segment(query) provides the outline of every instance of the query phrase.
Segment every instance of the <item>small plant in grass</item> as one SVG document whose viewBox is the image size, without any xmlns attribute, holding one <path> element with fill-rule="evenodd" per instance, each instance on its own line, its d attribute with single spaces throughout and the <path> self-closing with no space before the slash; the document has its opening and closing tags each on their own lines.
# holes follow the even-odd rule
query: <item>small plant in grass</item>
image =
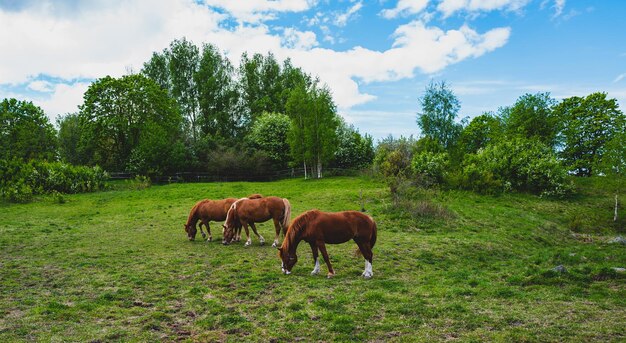
<svg viewBox="0 0 626 343">
<path fill-rule="evenodd" d="M 130 180 L 129 181 L 131 187 L 130 188 L 137 190 L 142 190 L 150 187 L 151 185 L 151 180 L 148 176 L 140 175 L 136 175 L 134 179 Z"/>
<path fill-rule="evenodd" d="M 53 199 L 55 203 L 62 204 L 66 203 L 66 200 L 63 194 L 57 191 L 53 191 L 52 194 L 52 199 Z"/>
</svg>

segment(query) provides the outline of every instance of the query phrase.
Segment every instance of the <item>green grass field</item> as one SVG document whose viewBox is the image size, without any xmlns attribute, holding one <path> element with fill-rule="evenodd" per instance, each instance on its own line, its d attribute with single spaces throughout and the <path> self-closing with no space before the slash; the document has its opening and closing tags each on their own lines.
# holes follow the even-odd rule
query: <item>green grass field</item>
<svg viewBox="0 0 626 343">
<path fill-rule="evenodd" d="M 386 341 L 624 341 L 626 337 L 626 275 L 613 269 L 626 267 L 626 246 L 606 243 L 611 238 L 624 233 L 624 218 L 613 224 L 613 198 L 603 180 L 580 180 L 578 197 L 562 202 L 522 194 L 493 197 L 458 191 L 414 193 L 408 210 L 397 210 L 385 185 L 367 177 L 336 177 L 316 181 L 290 180 L 267 183 L 230 183 L 174 184 L 135 190 L 130 184 L 118 183 L 106 192 L 59 197 L 43 197 L 30 204 L 0 204 L 0 342 L 25 341 L 94 341 Z M 367 199 L 366 208 L 378 223 L 379 233 L 374 252 L 374 277 L 369 281 L 360 277 L 364 264 L 353 243 L 327 246 L 337 277 L 327 280 L 325 264 L 319 276 L 309 276 L 314 264 L 307 243 L 298 246 L 299 261 L 289 276 L 282 275 L 276 250 L 253 239 L 253 246 L 245 248 L 242 243 L 221 246 L 221 223 L 212 225 L 215 242 L 187 241 L 183 226 L 189 211 L 197 200 L 259 193 L 289 198 L 293 208 L 293 217 L 311 208 L 330 211 L 360 209 L 359 192 Z M 259 231 L 271 243 L 273 228 L 270 222 L 260 225 Z M 560 264 L 568 270 L 562 274 L 551 270 Z"/>
</svg>

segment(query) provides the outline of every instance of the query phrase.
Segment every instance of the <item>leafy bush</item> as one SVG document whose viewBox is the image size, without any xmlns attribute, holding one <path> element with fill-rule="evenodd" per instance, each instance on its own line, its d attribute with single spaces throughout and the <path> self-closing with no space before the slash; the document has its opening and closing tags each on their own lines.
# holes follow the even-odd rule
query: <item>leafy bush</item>
<svg viewBox="0 0 626 343">
<path fill-rule="evenodd" d="M 414 152 L 416 149 L 416 140 L 412 137 L 406 138 L 405 136 L 395 140 L 391 135 L 381 141 L 376 148 L 374 159 L 374 172 L 382 174 L 385 178 L 411 174 L 411 162 Z"/>
<path fill-rule="evenodd" d="M 435 153 L 428 151 L 424 151 L 414 155 L 411 163 L 412 171 L 417 175 L 421 175 L 432 182 L 437 183 L 443 182 L 447 170 L 449 166 L 449 158 L 447 153 Z"/>
<path fill-rule="evenodd" d="M 568 178 L 567 171 L 559 162 L 550 148 L 540 142 L 521 138 L 517 138 L 512 140 L 500 142 L 480 150 L 475 154 L 467 155 L 464 163 L 461 180 L 461 187 L 485 193 L 496 193 L 512 190 L 529 192 L 546 196 L 553 196 L 562 197 L 572 192 L 573 187 Z"/>
<path fill-rule="evenodd" d="M 25 163 L 19 160 L 0 160 L 0 196 L 12 202 L 27 202 L 31 200 L 33 195 L 42 194 L 75 193 L 90 192 L 103 189 L 108 178 L 108 174 L 99 167 L 91 167 L 75 166 L 59 162 L 49 162 L 34 160 Z"/>
</svg>

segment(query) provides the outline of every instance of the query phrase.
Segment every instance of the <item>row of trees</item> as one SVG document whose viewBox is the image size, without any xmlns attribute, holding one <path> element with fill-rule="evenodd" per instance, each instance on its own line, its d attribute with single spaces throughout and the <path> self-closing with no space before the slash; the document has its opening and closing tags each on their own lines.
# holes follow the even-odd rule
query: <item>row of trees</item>
<svg viewBox="0 0 626 343">
<path fill-rule="evenodd" d="M 78 113 L 66 115 L 59 120 L 59 158 L 75 164 L 98 165 L 110 171 L 130 171 L 143 174 L 158 175 L 179 171 L 205 171 L 219 173 L 260 174 L 295 166 L 302 166 L 314 177 L 321 177 L 324 165 L 346 168 L 360 168 L 370 163 L 374 155 L 372 136 L 363 136 L 352 126 L 346 124 L 338 115 L 329 89 L 314 78 L 291 64 L 289 60 L 279 63 L 272 54 L 243 55 L 238 69 L 212 44 L 204 44 L 199 48 L 185 39 L 173 41 L 167 49 L 153 54 L 150 60 L 145 63 L 140 73 L 117 78 L 105 77 L 94 82 L 84 95 L 84 102 Z"/>
<path fill-rule="evenodd" d="M 623 175 L 626 165 L 626 116 L 620 111 L 616 99 L 608 99 L 606 93 L 594 93 L 584 97 L 570 97 L 558 102 L 547 93 L 524 94 L 511 106 L 499 108 L 496 113 L 485 113 L 474 118 L 468 123 L 467 119 L 457 121 L 460 103 L 445 82 L 432 82 L 420 99 L 422 110 L 417 117 L 417 122 L 422 131 L 422 136 L 418 141 L 412 138 L 384 139 L 377 147 L 375 167 L 390 179 L 393 188 L 398 183 L 398 179 L 408 178 L 422 185 L 440 184 L 450 187 L 466 188 L 484 192 L 497 192 L 512 189 L 552 195 L 564 195 L 571 190 L 567 175 L 587 176 L 616 173 Z"/>
</svg>

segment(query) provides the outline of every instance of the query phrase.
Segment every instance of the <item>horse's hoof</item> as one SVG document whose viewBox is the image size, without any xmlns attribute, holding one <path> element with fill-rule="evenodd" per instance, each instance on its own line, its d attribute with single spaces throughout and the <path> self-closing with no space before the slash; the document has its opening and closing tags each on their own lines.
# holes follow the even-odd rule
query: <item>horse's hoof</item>
<svg viewBox="0 0 626 343">
<path fill-rule="evenodd" d="M 207 240 L 207 242 L 212 242 L 212 237 L 209 237 Z"/>
<path fill-rule="evenodd" d="M 247 242 L 243 245 L 246 247 L 250 246 L 251 244 L 251 242 Z"/>
<path fill-rule="evenodd" d="M 335 275 L 335 273 L 328 273 L 327 276 L 328 279 L 330 279 L 334 277 Z"/>
<path fill-rule="evenodd" d="M 373 275 L 371 274 L 363 274 L 364 279 L 371 279 Z"/>
<path fill-rule="evenodd" d="M 265 243 L 266 242 L 262 241 L 260 243 L 261 246 L 265 245 Z"/>
<path fill-rule="evenodd" d="M 320 272 L 315 270 L 311 272 L 311 275 L 314 276 L 320 274 L 318 273 Z"/>
<path fill-rule="evenodd" d="M 277 246 L 276 242 L 275 241 L 272 245 L 273 248 L 276 248 Z"/>
</svg>

